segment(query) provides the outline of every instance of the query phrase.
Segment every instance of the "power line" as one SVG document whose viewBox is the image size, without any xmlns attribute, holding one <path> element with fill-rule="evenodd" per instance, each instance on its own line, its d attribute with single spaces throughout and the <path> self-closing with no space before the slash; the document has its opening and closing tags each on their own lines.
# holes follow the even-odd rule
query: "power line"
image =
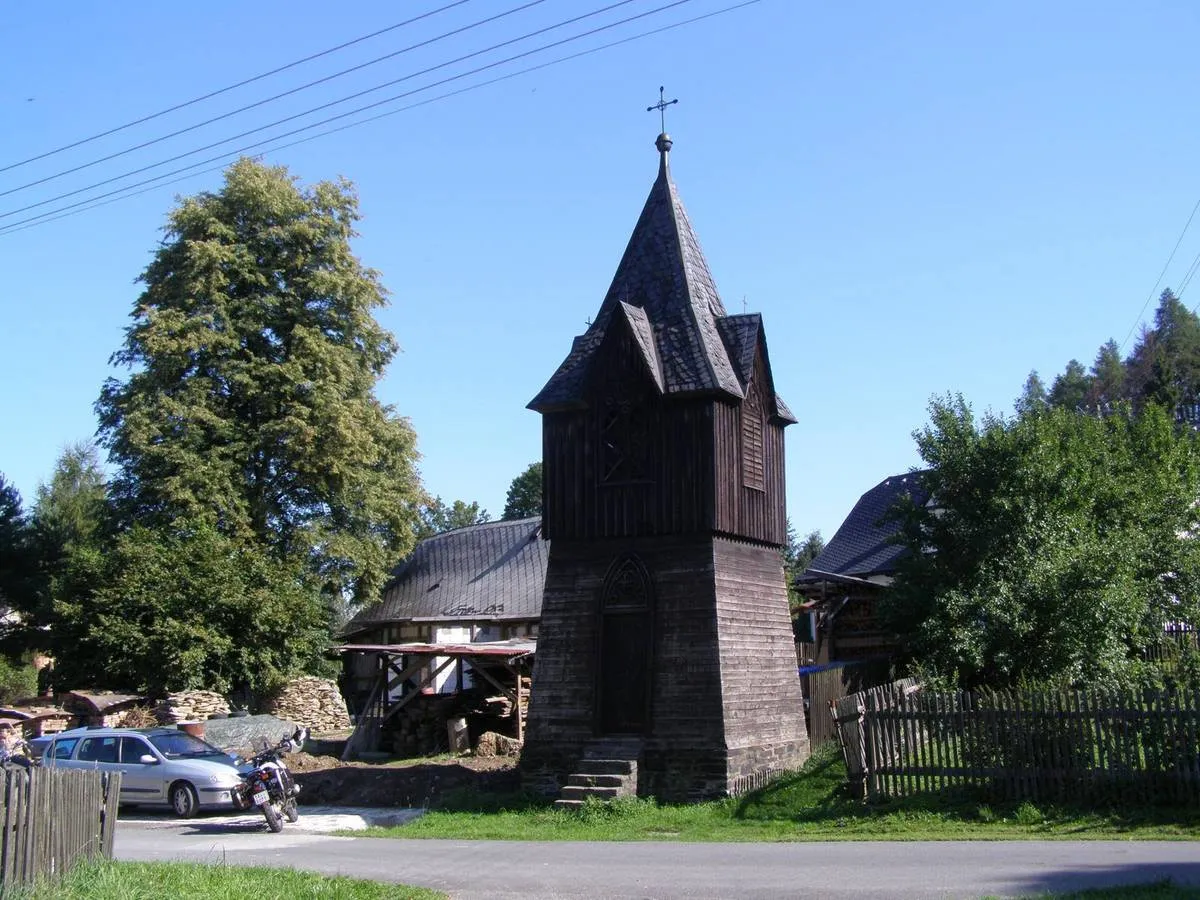
<svg viewBox="0 0 1200 900">
<path fill-rule="evenodd" d="M 484 25 L 542 3 L 547 0 L 528 0 L 526 2 L 506 11 L 447 32 L 357 65 L 339 71 L 299 86 L 202 121 L 87 162 L 0 192 L 0 197 L 19 192 L 101 164 L 234 116 L 354 72 Z M 621 0 L 616 5 L 623 5 L 634 0 Z"/>
<path fill-rule="evenodd" d="M 1200 252 L 1197 252 L 1179 285 L 1176 298 L 1181 300 L 1183 296 L 1200 266 Z"/>
<path fill-rule="evenodd" d="M 467 0 L 456 0 L 444 6 L 291 62 L 262 73 L 150 114 L 124 124 L 5 166 L 0 168 L 2 173 L 83 145 L 223 94 L 370 39 L 436 15 L 471 1 Z"/>
<path fill-rule="evenodd" d="M 762 0 L 743 0 L 743 2 L 643 32 L 484 81 L 360 120 L 342 125 L 284 144 L 264 149 L 253 158 L 262 159 L 266 154 L 286 149 L 420 107 L 444 100 L 526 74 L 638 40 L 757 4 Z M 110 199 L 91 198 L 82 202 L 82 208 L 62 208 L 68 211 L 52 211 L 6 227 L 0 227 L 0 237 L 72 216 L 206 174 L 221 171 L 225 168 L 223 164 L 187 174 L 175 179 L 134 191 L 130 189 L 151 182 L 159 182 L 175 173 L 168 173 L 135 185 L 130 185 L 115 191 Z M 233 151 L 218 157 L 223 159 L 238 153 Z M 205 163 L 196 163 L 185 168 L 190 169 Z M 279 136 L 260 143 L 279 140 Z"/>
<path fill-rule="evenodd" d="M 546 32 L 610 10 L 634 0 L 622 0 L 609 6 L 535 31 L 443 63 L 404 76 L 356 93 L 168 158 L 50 198 L 0 213 L 2 219 L 95 189 L 260 132 L 379 90 L 446 67 Z M 202 161 L 197 165 L 254 148 L 269 141 L 290 136 L 412 95 L 531 55 L 694 1 L 690 0 L 675 0 L 671 3 L 590 30 L 577 35 L 541 46 L 410 91 L 400 93 L 348 111 Z M 96 198 L 88 198 L 73 205 L 80 205 Z"/>
<path fill-rule="evenodd" d="M 1200 200 L 1198 200 L 1191 212 L 1170 254 L 1139 313 L 1122 343 L 1120 349 L 1123 350 L 1146 311 L 1164 277 L 1196 215 L 1200 208 Z"/>
</svg>

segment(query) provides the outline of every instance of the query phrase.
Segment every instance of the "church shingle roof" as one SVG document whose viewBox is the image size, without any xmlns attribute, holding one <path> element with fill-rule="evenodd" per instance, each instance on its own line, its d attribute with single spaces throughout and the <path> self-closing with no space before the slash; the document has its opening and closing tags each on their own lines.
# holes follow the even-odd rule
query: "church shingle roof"
<svg viewBox="0 0 1200 900">
<path fill-rule="evenodd" d="M 417 620 L 461 620 L 480 621 L 534 619 L 540 617 L 550 542 L 541 539 L 540 517 L 516 520 L 493 522 L 454 530 L 421 541 L 408 558 L 394 571 L 380 602 L 359 612 L 342 632 L 347 635 L 365 631 L 384 623 Z"/>
<path fill-rule="evenodd" d="M 570 353 L 528 407 L 541 413 L 581 406 L 588 367 L 616 316 L 625 315 L 629 321 L 657 384 L 664 394 L 716 393 L 735 399 L 744 399 L 745 374 L 753 364 L 754 340 L 732 344 L 730 338 L 745 330 L 757 333 L 762 324 L 759 316 L 727 316 L 706 260 L 670 174 L 667 158 L 671 143 L 664 134 L 659 139 L 660 169 L 598 314 L 586 332 L 575 339 Z M 749 352 L 749 365 L 742 357 Z M 779 401 L 780 411 L 788 409 Z"/>
</svg>

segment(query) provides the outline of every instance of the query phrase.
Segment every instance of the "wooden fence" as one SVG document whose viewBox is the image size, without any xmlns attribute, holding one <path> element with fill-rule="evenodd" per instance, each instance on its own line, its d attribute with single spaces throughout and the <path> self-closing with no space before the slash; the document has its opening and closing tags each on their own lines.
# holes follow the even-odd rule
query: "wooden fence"
<svg viewBox="0 0 1200 900">
<path fill-rule="evenodd" d="M 90 771 L 12 767 L 1 770 L 3 779 L 3 832 L 0 836 L 0 883 L 4 890 L 61 874 L 83 859 L 111 858 L 116 821 L 121 774 Z"/>
<path fill-rule="evenodd" d="M 867 692 L 839 702 L 835 714 L 842 723 L 843 746 L 852 780 L 857 771 L 870 797 L 898 797 L 955 787 L 971 787 L 998 799 L 1062 800 L 1099 799 L 1140 804 L 1200 802 L 1200 693 L 1193 691 L 1110 693 L 1094 691 L 939 694 L 887 689 Z M 862 709 L 856 725 L 852 712 Z"/>
<path fill-rule="evenodd" d="M 806 704 L 810 746 L 812 750 L 837 737 L 836 724 L 827 712 L 832 703 L 852 693 L 871 688 L 887 680 L 890 676 L 890 665 L 889 661 L 870 660 L 838 663 L 821 666 L 807 666 L 800 669 L 801 688 Z"/>
<path fill-rule="evenodd" d="M 1142 655 L 1145 660 L 1155 663 L 1167 671 L 1174 670 L 1183 654 L 1200 650 L 1200 633 L 1193 629 L 1177 629 L 1164 632 L 1159 641 L 1144 648 Z"/>
<path fill-rule="evenodd" d="M 851 790 L 854 795 L 861 797 L 865 795 L 870 760 L 867 749 L 869 740 L 866 724 L 866 712 L 869 699 L 874 706 L 887 706 L 895 702 L 895 698 L 912 694 L 921 688 L 916 678 L 906 678 L 829 701 L 830 720 L 836 732 L 846 765 Z"/>
</svg>

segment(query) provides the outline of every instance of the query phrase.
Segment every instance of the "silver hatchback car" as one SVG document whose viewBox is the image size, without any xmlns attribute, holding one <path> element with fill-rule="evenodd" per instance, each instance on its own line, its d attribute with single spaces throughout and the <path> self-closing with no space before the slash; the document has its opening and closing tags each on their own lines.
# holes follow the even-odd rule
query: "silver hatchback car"
<svg viewBox="0 0 1200 900">
<path fill-rule="evenodd" d="M 201 809 L 233 809 L 233 791 L 240 781 L 237 759 L 200 739 L 180 730 L 165 727 L 142 729 L 86 727 L 57 733 L 40 755 L 43 767 L 90 769 L 121 772 L 120 802 L 124 804 L 168 804 L 180 818 L 191 818 Z"/>
</svg>

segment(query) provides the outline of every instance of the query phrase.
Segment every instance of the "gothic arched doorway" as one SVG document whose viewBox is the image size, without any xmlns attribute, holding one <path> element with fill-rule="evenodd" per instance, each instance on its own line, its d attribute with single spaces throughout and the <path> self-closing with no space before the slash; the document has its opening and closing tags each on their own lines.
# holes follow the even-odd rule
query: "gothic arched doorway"
<svg viewBox="0 0 1200 900">
<path fill-rule="evenodd" d="M 636 734 L 648 731 L 651 671 L 653 599 L 649 574 L 636 557 L 628 556 L 616 560 L 605 579 L 599 606 L 599 642 L 596 707 L 597 732 L 601 734 Z"/>
</svg>

